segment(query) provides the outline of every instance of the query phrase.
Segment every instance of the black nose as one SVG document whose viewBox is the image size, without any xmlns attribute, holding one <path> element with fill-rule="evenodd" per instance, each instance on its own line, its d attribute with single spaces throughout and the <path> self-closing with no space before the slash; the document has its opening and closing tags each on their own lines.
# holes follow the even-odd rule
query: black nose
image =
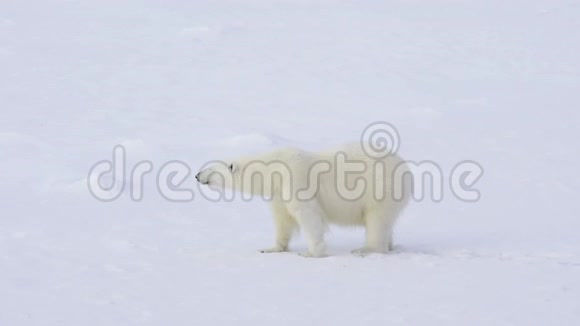
<svg viewBox="0 0 580 326">
<path fill-rule="evenodd" d="M 198 172 L 195 176 L 196 180 L 199 181 L 200 172 L 199 174 Z"/>
</svg>

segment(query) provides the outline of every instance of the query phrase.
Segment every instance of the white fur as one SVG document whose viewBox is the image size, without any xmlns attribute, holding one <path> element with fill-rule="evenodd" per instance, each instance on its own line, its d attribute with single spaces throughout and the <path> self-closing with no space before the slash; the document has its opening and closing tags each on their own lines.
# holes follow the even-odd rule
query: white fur
<svg viewBox="0 0 580 326">
<path fill-rule="evenodd" d="M 325 255 L 325 247 L 324 234 L 329 224 L 348 225 L 358 225 L 366 227 L 366 243 L 362 248 L 352 251 L 357 254 L 384 253 L 392 249 L 392 235 L 395 222 L 398 216 L 407 203 L 411 188 L 393 180 L 395 168 L 408 171 L 407 166 L 399 156 L 391 155 L 378 161 L 385 168 L 377 173 L 374 168 L 377 160 L 366 156 L 358 144 L 345 147 L 336 151 L 314 153 L 288 148 L 260 155 L 244 157 L 212 166 L 201 171 L 197 177 L 199 182 L 217 188 L 232 188 L 243 192 L 270 198 L 276 233 L 276 239 L 273 247 L 261 251 L 266 253 L 286 251 L 294 231 L 300 228 L 308 243 L 308 251 L 301 255 L 311 257 L 321 257 Z M 336 160 L 338 152 L 346 156 L 346 162 L 359 161 L 365 168 L 365 172 L 348 174 L 346 179 L 341 179 L 337 171 L 341 169 L 351 172 L 348 165 Z M 357 180 L 366 182 L 365 190 L 360 197 L 352 200 L 344 198 L 342 190 L 353 189 Z M 318 179 L 311 179 L 310 170 L 318 162 L 328 162 L 331 171 L 320 174 Z M 318 190 L 314 195 L 304 199 L 295 194 L 300 189 L 305 189 L 316 185 Z M 384 184 L 385 196 L 378 200 L 373 187 Z M 401 200 L 393 200 L 393 192 L 398 188 L 404 196 Z M 263 174 L 265 182 L 249 177 L 253 173 Z M 308 183 L 313 180 L 314 184 Z"/>
</svg>

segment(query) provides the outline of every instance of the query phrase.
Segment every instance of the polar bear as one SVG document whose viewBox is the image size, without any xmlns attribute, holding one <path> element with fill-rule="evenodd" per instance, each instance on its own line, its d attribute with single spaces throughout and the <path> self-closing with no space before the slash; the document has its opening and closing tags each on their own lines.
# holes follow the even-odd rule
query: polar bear
<svg viewBox="0 0 580 326">
<path fill-rule="evenodd" d="M 303 232 L 308 244 L 308 250 L 300 255 L 307 257 L 324 257 L 326 248 L 324 234 L 329 224 L 349 226 L 364 226 L 366 230 L 366 242 L 364 247 L 351 251 L 356 254 L 363 255 L 374 253 L 385 253 L 392 249 L 393 228 L 397 218 L 407 203 L 412 189 L 405 176 L 410 173 L 408 166 L 398 155 L 386 153 L 384 158 L 369 157 L 359 144 L 351 144 L 335 150 L 315 153 L 293 148 L 286 148 L 259 155 L 248 156 L 226 161 L 216 161 L 200 171 L 195 177 L 200 184 L 209 186 L 213 189 L 232 189 L 247 194 L 261 196 L 271 201 L 275 227 L 275 242 L 272 247 L 260 251 L 264 253 L 284 252 L 288 250 L 288 246 L 294 232 L 299 229 Z"/>
</svg>

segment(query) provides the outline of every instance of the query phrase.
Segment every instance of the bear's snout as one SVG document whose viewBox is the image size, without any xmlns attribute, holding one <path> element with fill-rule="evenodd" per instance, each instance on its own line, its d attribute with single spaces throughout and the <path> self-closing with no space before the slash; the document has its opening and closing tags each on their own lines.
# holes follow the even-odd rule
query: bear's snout
<svg viewBox="0 0 580 326">
<path fill-rule="evenodd" d="M 202 170 L 195 175 L 195 178 L 198 182 L 199 183 L 203 185 L 208 185 L 210 184 L 211 170 L 207 169 L 203 169 L 205 170 Z"/>
<path fill-rule="evenodd" d="M 208 184 L 209 182 L 208 183 L 207 176 L 205 179 L 202 175 L 202 170 L 195 175 L 195 179 L 200 183 L 204 185 Z"/>
</svg>

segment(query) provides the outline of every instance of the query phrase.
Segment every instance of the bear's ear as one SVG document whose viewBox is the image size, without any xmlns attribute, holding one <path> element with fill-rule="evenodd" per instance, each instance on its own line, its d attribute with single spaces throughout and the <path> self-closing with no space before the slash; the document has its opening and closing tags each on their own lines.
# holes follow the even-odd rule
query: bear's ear
<svg viewBox="0 0 580 326">
<path fill-rule="evenodd" d="M 230 163 L 230 165 L 228 167 L 233 174 L 237 169 L 237 167 L 234 163 Z"/>
</svg>

